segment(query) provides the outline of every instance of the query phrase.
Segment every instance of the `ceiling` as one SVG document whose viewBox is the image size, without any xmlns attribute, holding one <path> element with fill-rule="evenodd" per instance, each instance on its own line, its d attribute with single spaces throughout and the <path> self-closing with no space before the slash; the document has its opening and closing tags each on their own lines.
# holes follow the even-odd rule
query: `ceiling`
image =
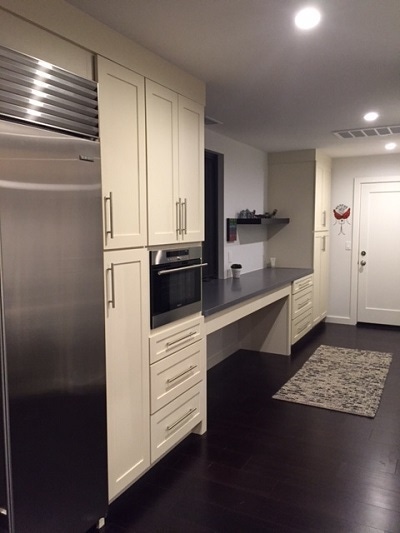
<svg viewBox="0 0 400 533">
<path fill-rule="evenodd" d="M 400 125 L 400 0 L 316 0 L 312 3 L 322 11 L 322 21 L 316 29 L 304 33 L 293 26 L 295 12 L 309 2 L 293 0 L 67 0 L 73 5 L 206 82 L 207 86 L 206 115 L 224 123 L 210 127 L 216 132 L 268 152 L 312 148 L 320 148 L 333 157 L 342 157 L 388 153 L 383 146 L 389 141 L 397 142 L 396 152 L 400 153 L 400 134 L 344 140 L 333 135 L 332 131 L 370 127 L 362 118 L 365 113 L 374 109 L 380 116 L 373 127 Z"/>
</svg>

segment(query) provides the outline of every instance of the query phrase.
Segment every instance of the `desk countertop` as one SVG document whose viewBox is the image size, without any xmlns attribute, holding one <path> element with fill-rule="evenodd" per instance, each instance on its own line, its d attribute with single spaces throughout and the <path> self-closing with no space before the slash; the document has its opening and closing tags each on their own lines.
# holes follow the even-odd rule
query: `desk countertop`
<svg viewBox="0 0 400 533">
<path fill-rule="evenodd" d="M 298 279 L 313 273 L 313 269 L 299 268 L 266 268 L 241 275 L 238 279 L 231 278 L 214 280 L 203 282 L 203 315 L 206 317 L 249 299 L 280 288 Z"/>
</svg>

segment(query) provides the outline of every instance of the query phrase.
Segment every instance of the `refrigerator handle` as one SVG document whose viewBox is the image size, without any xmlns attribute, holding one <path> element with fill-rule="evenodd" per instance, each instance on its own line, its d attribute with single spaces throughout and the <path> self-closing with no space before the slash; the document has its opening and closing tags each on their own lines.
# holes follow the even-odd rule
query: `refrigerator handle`
<svg viewBox="0 0 400 533">
<path fill-rule="evenodd" d="M 113 204 L 112 193 L 110 190 L 109 196 L 105 196 L 104 199 L 105 224 L 105 230 L 106 238 L 108 234 L 112 240 L 114 238 L 113 209 Z M 107 205 L 109 205 L 109 223 L 108 225 L 107 222 Z M 109 224 L 109 229 L 108 230 L 108 226 Z"/>
<path fill-rule="evenodd" d="M 111 274 L 111 298 L 107 298 L 107 304 L 111 306 L 114 310 L 115 308 L 115 289 L 114 270 L 114 263 L 111 263 L 111 267 L 106 269 L 107 274 L 109 271 Z M 107 287 L 107 291 L 108 293 L 108 289 Z"/>
</svg>

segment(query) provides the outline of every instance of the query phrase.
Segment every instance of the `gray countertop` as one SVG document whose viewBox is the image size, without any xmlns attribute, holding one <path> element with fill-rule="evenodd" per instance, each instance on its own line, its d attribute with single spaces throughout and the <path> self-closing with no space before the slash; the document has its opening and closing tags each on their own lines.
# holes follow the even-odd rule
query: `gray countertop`
<svg viewBox="0 0 400 533">
<path fill-rule="evenodd" d="M 313 273 L 313 269 L 299 268 L 267 268 L 243 274 L 237 279 L 230 278 L 207 281 L 203 282 L 203 315 L 206 317 L 256 296 L 278 289 L 300 278 Z"/>
</svg>

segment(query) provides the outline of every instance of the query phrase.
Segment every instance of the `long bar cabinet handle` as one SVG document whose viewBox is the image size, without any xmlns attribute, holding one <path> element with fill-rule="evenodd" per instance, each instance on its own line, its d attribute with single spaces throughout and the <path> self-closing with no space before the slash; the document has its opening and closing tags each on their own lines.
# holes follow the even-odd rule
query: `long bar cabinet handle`
<svg viewBox="0 0 400 533">
<path fill-rule="evenodd" d="M 158 272 L 158 275 L 163 275 L 170 274 L 176 272 L 204 267 L 208 265 L 208 263 L 203 263 L 199 264 L 193 265 L 188 266 L 175 268 L 171 269 L 161 270 Z"/>
<path fill-rule="evenodd" d="M 189 411 L 172 424 L 166 427 L 167 432 L 168 431 L 170 431 L 173 429 L 187 418 L 194 412 L 198 409 L 194 408 L 191 408 Z"/>
<path fill-rule="evenodd" d="M 114 233 L 113 212 L 113 205 L 112 192 L 110 192 L 109 195 L 104 197 L 105 211 L 105 218 L 106 220 L 107 206 L 108 203 L 109 207 L 109 229 L 107 229 L 107 220 L 105 229 L 106 237 L 108 234 L 112 240 L 114 237 Z"/>
<path fill-rule="evenodd" d="M 111 274 L 111 299 L 109 299 L 107 300 L 107 304 L 111 304 L 112 308 L 115 308 L 116 304 L 115 299 L 115 289 L 114 270 L 114 263 L 111 263 L 111 267 L 109 268 L 107 268 L 107 272 L 110 272 Z"/>
<path fill-rule="evenodd" d="M 184 216 L 182 213 L 182 218 L 184 222 L 184 225 L 182 229 L 182 233 L 187 234 L 187 198 L 185 198 L 183 203 L 182 204 L 182 212 L 184 209 Z"/>
<path fill-rule="evenodd" d="M 193 331 L 189 333 L 189 334 L 179 338 L 179 339 L 165 343 L 168 350 L 171 346 L 172 346 L 179 343 L 191 338 L 192 337 L 197 334 L 195 333 L 197 332 Z"/>
<path fill-rule="evenodd" d="M 197 367 L 197 365 L 191 365 L 189 368 L 181 372 L 175 376 L 166 380 L 166 383 L 169 384 L 175 381 L 180 378 L 189 373 Z"/>
<path fill-rule="evenodd" d="M 182 233 L 182 211 L 181 198 L 179 198 L 179 199 L 176 203 L 176 216 L 177 222 L 176 220 L 177 226 L 177 231 L 178 235 L 181 235 Z"/>
</svg>

